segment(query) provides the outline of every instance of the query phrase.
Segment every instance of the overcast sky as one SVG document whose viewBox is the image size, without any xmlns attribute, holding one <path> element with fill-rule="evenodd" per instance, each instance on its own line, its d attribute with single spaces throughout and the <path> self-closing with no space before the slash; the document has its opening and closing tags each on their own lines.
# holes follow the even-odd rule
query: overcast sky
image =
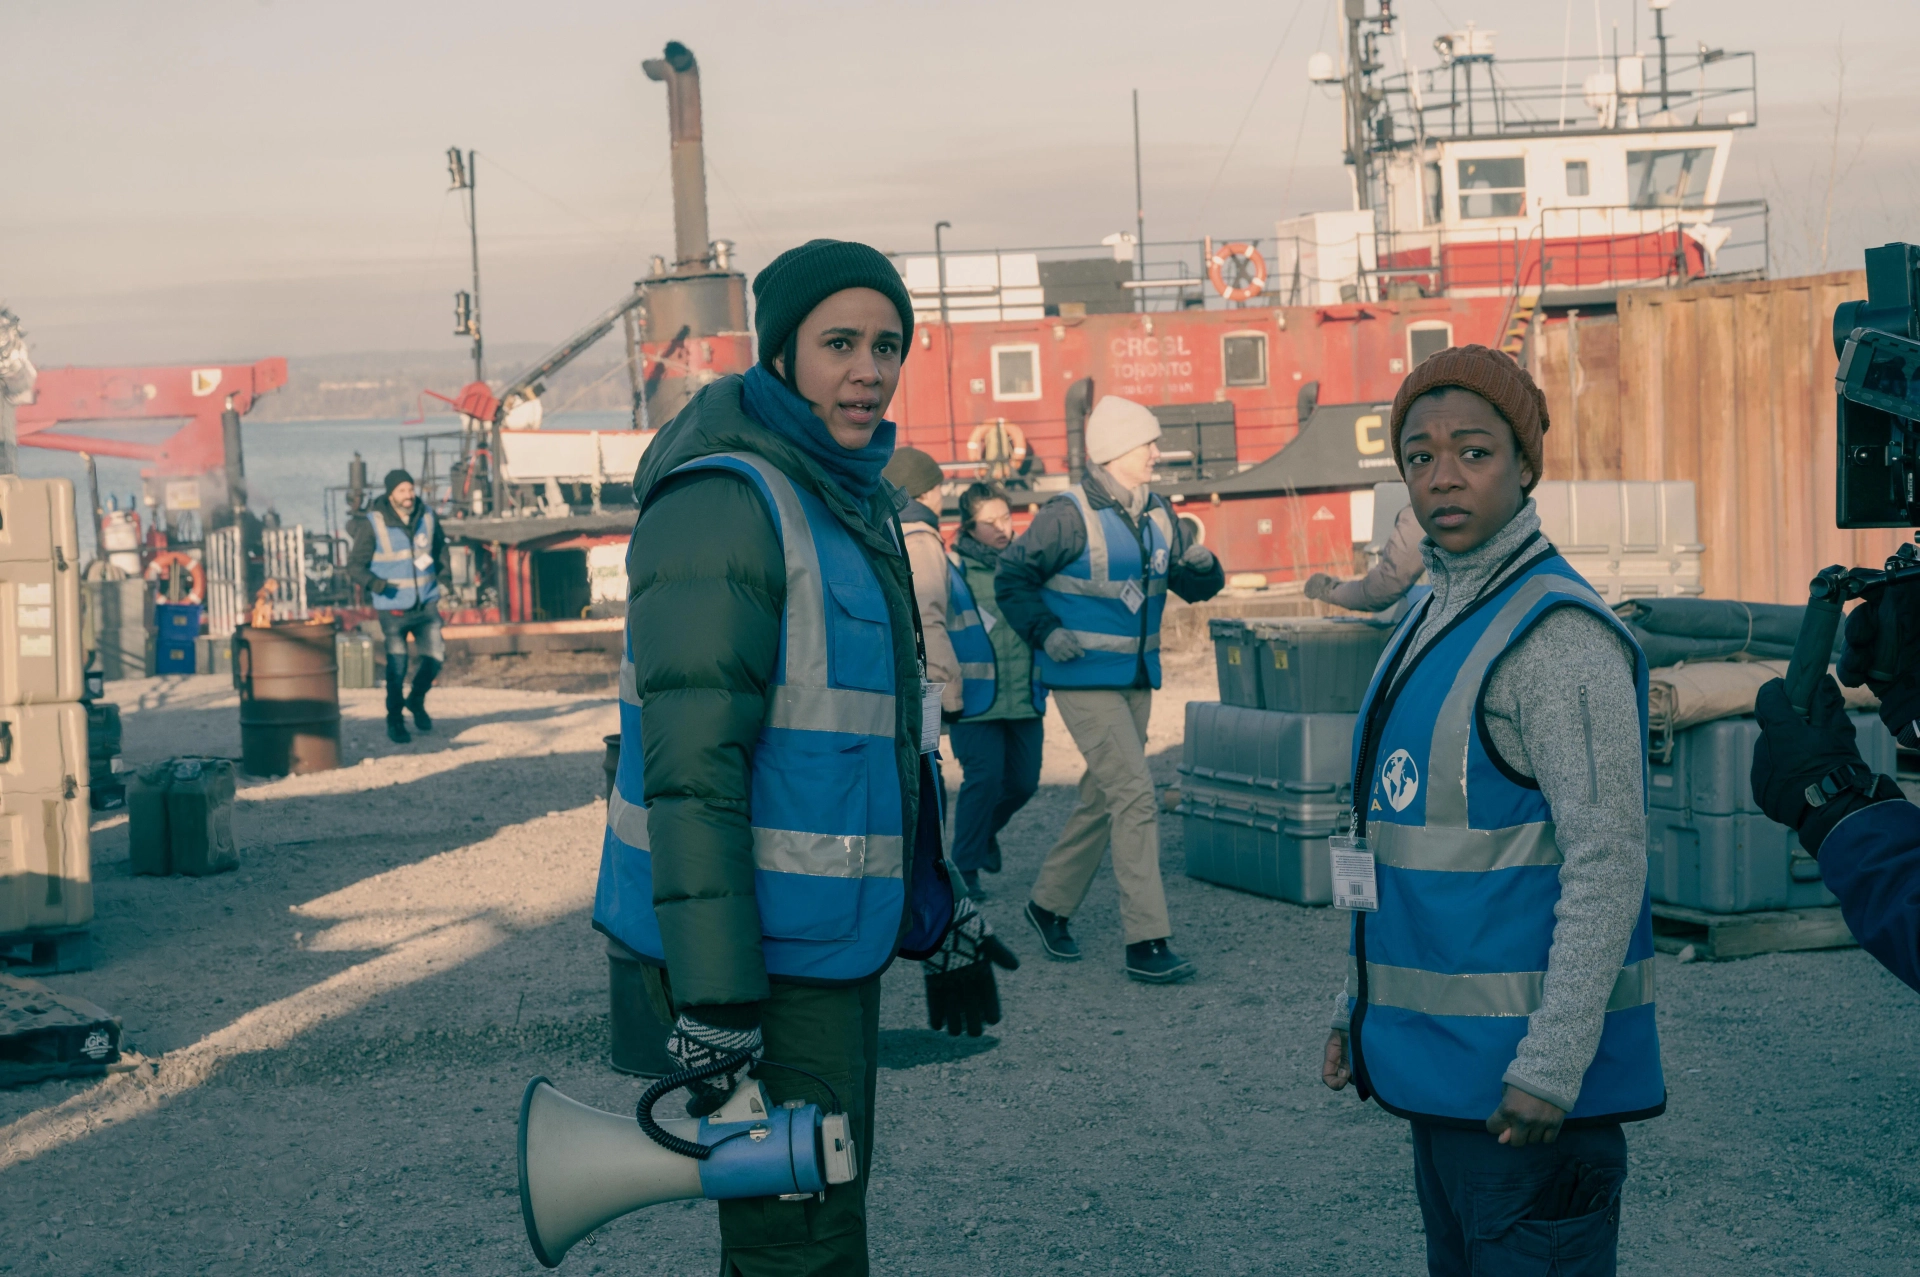
<svg viewBox="0 0 1920 1277">
<path fill-rule="evenodd" d="M 691 45 L 703 67 L 713 234 L 737 240 L 745 269 L 814 234 L 863 238 L 885 249 L 930 250 L 933 221 L 951 220 L 953 248 L 1091 243 L 1133 221 L 1130 89 L 1140 88 L 1149 239 L 1264 235 L 1284 213 L 1348 206 L 1335 93 L 1306 84 L 1307 56 L 1337 49 L 1339 0 L 1198 3 L 969 0 L 966 4 L 733 0 L 725 4 L 467 0 L 172 0 L 6 0 L 0 26 L 0 299 L 20 313 L 42 366 L 452 348 L 450 294 L 467 283 L 467 234 L 442 158 L 449 144 L 477 149 L 485 315 L 490 342 L 555 342 L 619 296 L 672 241 L 664 91 L 639 69 L 671 37 Z M 1772 199 L 1778 272 L 1819 267 L 1841 59 L 1846 85 L 1828 263 L 1854 267 L 1863 244 L 1920 236 L 1920 4 L 1910 0 L 1674 0 L 1668 23 L 1679 50 L 1706 43 L 1759 54 L 1760 127 L 1739 134 L 1724 198 Z M 1431 38 L 1473 19 L 1507 56 L 1558 56 L 1570 12 L 1573 54 L 1593 54 L 1595 0 L 1399 0 L 1414 64 L 1431 64 Z M 1602 25 L 1629 44 L 1636 8 L 1626 0 L 1597 0 Z"/>
</svg>

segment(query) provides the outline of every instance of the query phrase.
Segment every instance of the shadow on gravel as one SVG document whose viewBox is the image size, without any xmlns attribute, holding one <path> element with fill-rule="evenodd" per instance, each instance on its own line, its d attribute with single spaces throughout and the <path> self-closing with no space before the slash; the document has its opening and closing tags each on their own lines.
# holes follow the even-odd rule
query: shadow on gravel
<svg viewBox="0 0 1920 1277">
<path fill-rule="evenodd" d="M 991 1050 L 999 1045 L 999 1039 L 991 1034 L 977 1038 L 949 1035 L 942 1031 L 907 1029 L 887 1029 L 879 1033 L 879 1068 L 884 1069 L 912 1069 L 931 1064 L 941 1064 L 969 1058 Z"/>
</svg>

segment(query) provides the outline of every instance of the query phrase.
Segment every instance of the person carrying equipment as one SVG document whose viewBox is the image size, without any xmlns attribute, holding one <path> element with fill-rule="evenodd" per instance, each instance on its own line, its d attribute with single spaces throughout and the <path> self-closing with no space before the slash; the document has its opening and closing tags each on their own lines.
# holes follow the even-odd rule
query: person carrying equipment
<svg viewBox="0 0 1920 1277">
<path fill-rule="evenodd" d="M 775 1102 L 842 1103 L 854 1129 L 859 1176 L 805 1200 L 748 1197 L 719 1203 L 724 1273 L 755 1277 L 794 1273 L 866 1274 L 866 1186 L 873 1155 L 881 974 L 897 954 L 923 960 L 931 1025 L 976 1035 L 1001 1017 L 992 965 L 1018 966 L 969 900 L 956 896 L 940 844 L 940 790 L 934 766 L 939 694 L 924 683 L 913 591 L 892 489 L 881 477 L 896 433 L 885 417 L 912 334 L 912 305 L 898 273 L 881 253 L 858 243 L 816 240 L 778 256 L 754 281 L 760 363 L 702 388 L 652 442 L 634 479 L 640 515 L 627 553 L 630 599 L 620 693 L 623 747 L 608 813 L 593 925 L 642 956 L 650 998 L 673 1026 L 667 1050 L 682 1067 L 722 1070 L 691 1088 L 690 1114 L 709 1114 L 752 1072 Z"/>
<path fill-rule="evenodd" d="M 1353 829 L 1332 839 L 1337 905 L 1353 909 L 1348 979 L 1324 1053 L 1323 1081 L 1336 1091 L 1355 1081 L 1360 1095 L 1413 1122 L 1414 1170 L 1431 1272 L 1613 1273 L 1621 1188 L 1628 1170 L 1622 1123 L 1657 1116 L 1666 1106 L 1652 996 L 1654 955 L 1646 881 L 1644 767 L 1648 672 L 1644 655 L 1604 602 L 1543 538 L 1529 493 L 1540 476 L 1547 408 L 1533 380 L 1502 353 L 1471 345 L 1436 353 L 1403 382 L 1394 403 L 1389 436 L 1422 528 L 1431 588 L 1421 592 L 1381 658 L 1356 725 Z"/>
<path fill-rule="evenodd" d="M 1002 554 L 995 576 L 995 594 L 1006 619 L 1034 649 L 1042 683 L 1055 693 L 1061 715 L 1087 763 L 1076 808 L 1040 871 L 1024 911 L 1050 957 L 1068 962 L 1081 956 L 1066 924 L 1088 889 L 1110 841 L 1121 902 L 1126 974 L 1133 979 L 1163 984 L 1192 976 L 1194 965 L 1170 949 L 1171 928 L 1159 866 L 1158 808 L 1144 752 L 1153 690 L 1161 684 L 1160 627 L 1168 589 L 1191 603 L 1213 597 L 1224 585 L 1224 571 L 1211 550 L 1189 539 L 1165 498 L 1148 493 L 1162 427 L 1150 409 L 1110 395 L 1097 403 L 1085 424 L 1087 478 L 1043 505 L 1027 531 Z"/>
<path fill-rule="evenodd" d="M 350 579 L 370 597 L 385 639 L 387 663 L 386 692 L 386 727 L 390 741 L 407 744 L 411 739 L 401 710 L 411 712 L 417 730 L 430 733 L 434 726 L 424 701 L 446 657 L 438 604 L 440 576 L 449 570 L 445 536 L 433 512 L 418 498 L 412 475 L 396 468 L 385 475 L 385 491 L 353 525 L 348 568 Z M 410 691 L 404 691 L 408 664 L 407 636 L 412 635 L 421 659 Z"/>
</svg>

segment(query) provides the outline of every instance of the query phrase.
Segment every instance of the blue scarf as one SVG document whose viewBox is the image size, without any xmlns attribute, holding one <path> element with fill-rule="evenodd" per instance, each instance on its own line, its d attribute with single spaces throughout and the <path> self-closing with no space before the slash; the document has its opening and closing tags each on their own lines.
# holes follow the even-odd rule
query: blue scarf
<svg viewBox="0 0 1920 1277">
<path fill-rule="evenodd" d="M 883 419 L 865 448 L 850 450 L 837 443 L 806 400 L 790 388 L 762 364 L 757 363 L 744 375 L 743 408 L 754 421 L 793 443 L 817 463 L 838 486 L 862 504 L 877 490 L 884 468 L 894 451 L 896 424 Z"/>
</svg>

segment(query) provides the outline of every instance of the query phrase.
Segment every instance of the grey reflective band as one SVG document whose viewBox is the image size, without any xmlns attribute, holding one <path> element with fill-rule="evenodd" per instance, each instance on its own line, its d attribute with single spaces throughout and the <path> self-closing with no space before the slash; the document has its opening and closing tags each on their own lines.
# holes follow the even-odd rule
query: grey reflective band
<svg viewBox="0 0 1920 1277">
<path fill-rule="evenodd" d="M 640 707 L 642 702 L 637 693 L 637 674 L 632 661 L 623 656 L 618 679 L 619 699 L 624 703 Z"/>
<path fill-rule="evenodd" d="M 1107 598 L 1121 598 L 1130 582 L 1138 589 L 1139 582 L 1130 578 L 1123 578 L 1117 581 L 1093 580 L 1057 574 L 1046 582 L 1044 588 L 1059 593 L 1080 596 Z M 1149 597 L 1166 593 L 1168 580 L 1163 576 L 1149 578 L 1144 592 Z"/>
<path fill-rule="evenodd" d="M 883 693 L 823 687 L 801 687 L 784 684 L 769 686 L 765 726 L 777 728 L 861 735 L 893 737 L 896 726 L 895 698 Z"/>
<path fill-rule="evenodd" d="M 365 514 L 374 535 L 375 550 L 373 556 L 375 561 L 412 561 L 414 554 L 411 537 L 406 548 L 399 550 L 391 549 L 386 532 L 387 526 L 377 510 L 369 509 Z"/>
<path fill-rule="evenodd" d="M 1103 522 L 1096 517 L 1086 496 L 1083 485 L 1073 485 L 1065 490 L 1079 508 L 1086 531 L 1089 575 L 1085 578 L 1057 574 L 1046 582 L 1044 588 L 1062 593 L 1100 597 L 1120 597 L 1128 581 L 1140 585 L 1136 578 L 1111 579 L 1110 574 L 1110 557 Z M 1150 504 L 1145 515 L 1156 527 L 1170 557 L 1173 543 L 1171 523 L 1165 509 Z M 1147 578 L 1146 594 L 1163 594 L 1167 586 L 1164 577 L 1155 578 L 1151 571 L 1152 551 L 1143 547 L 1142 577 Z"/>
<path fill-rule="evenodd" d="M 1526 866 L 1558 866 L 1564 862 L 1551 822 L 1530 823 L 1490 831 L 1455 827 L 1422 827 L 1374 821 L 1368 825 L 1369 840 L 1378 864 L 1400 869 L 1449 872 L 1487 872 Z"/>
<path fill-rule="evenodd" d="M 1580 594 L 1601 614 L 1608 612 L 1605 604 L 1590 588 L 1575 578 L 1545 573 L 1526 580 L 1494 616 L 1458 670 L 1434 722 L 1429 752 L 1425 824 L 1430 828 L 1437 826 L 1467 828 L 1466 768 L 1476 709 L 1489 667 L 1506 651 L 1512 636 L 1524 617 L 1550 593 Z"/>
<path fill-rule="evenodd" d="M 981 625 L 979 613 L 975 610 L 969 609 L 955 611 L 950 605 L 947 614 L 947 623 L 950 630 L 955 631 L 970 629 Z"/>
<path fill-rule="evenodd" d="M 1516 972 L 1455 975 L 1368 962 L 1367 967 L 1367 1000 L 1370 1005 L 1388 1006 L 1434 1016 L 1525 1017 L 1540 1009 L 1545 972 Z M 1623 966 L 1617 974 L 1606 1008 L 1610 1013 L 1654 1002 L 1654 960 L 1649 958 Z M 1349 989 L 1355 988 L 1355 960 L 1349 955 Z"/>
<path fill-rule="evenodd" d="M 961 678 L 965 680 L 985 680 L 995 678 L 997 673 L 995 664 L 990 662 L 962 662 L 959 667 Z"/>
<path fill-rule="evenodd" d="M 755 866 L 760 870 L 842 878 L 880 877 L 897 878 L 903 877 L 904 837 L 871 835 L 831 835 L 754 827 L 751 831 Z M 608 825 L 619 840 L 639 850 L 650 851 L 648 809 L 626 800 L 616 789 L 608 801 Z"/>
<path fill-rule="evenodd" d="M 1142 643 L 1137 635 L 1114 635 L 1087 631 L 1067 630 L 1085 650 L 1124 654 L 1139 653 L 1142 649 Z M 1144 645 L 1145 650 L 1154 651 L 1160 648 L 1160 635 L 1156 632 L 1148 636 Z"/>
<path fill-rule="evenodd" d="M 1085 493 L 1083 485 L 1076 484 L 1068 487 L 1066 492 L 1079 508 L 1087 534 L 1090 582 L 1105 583 L 1108 579 L 1108 549 L 1100 522 L 1095 516 Z"/>
</svg>

